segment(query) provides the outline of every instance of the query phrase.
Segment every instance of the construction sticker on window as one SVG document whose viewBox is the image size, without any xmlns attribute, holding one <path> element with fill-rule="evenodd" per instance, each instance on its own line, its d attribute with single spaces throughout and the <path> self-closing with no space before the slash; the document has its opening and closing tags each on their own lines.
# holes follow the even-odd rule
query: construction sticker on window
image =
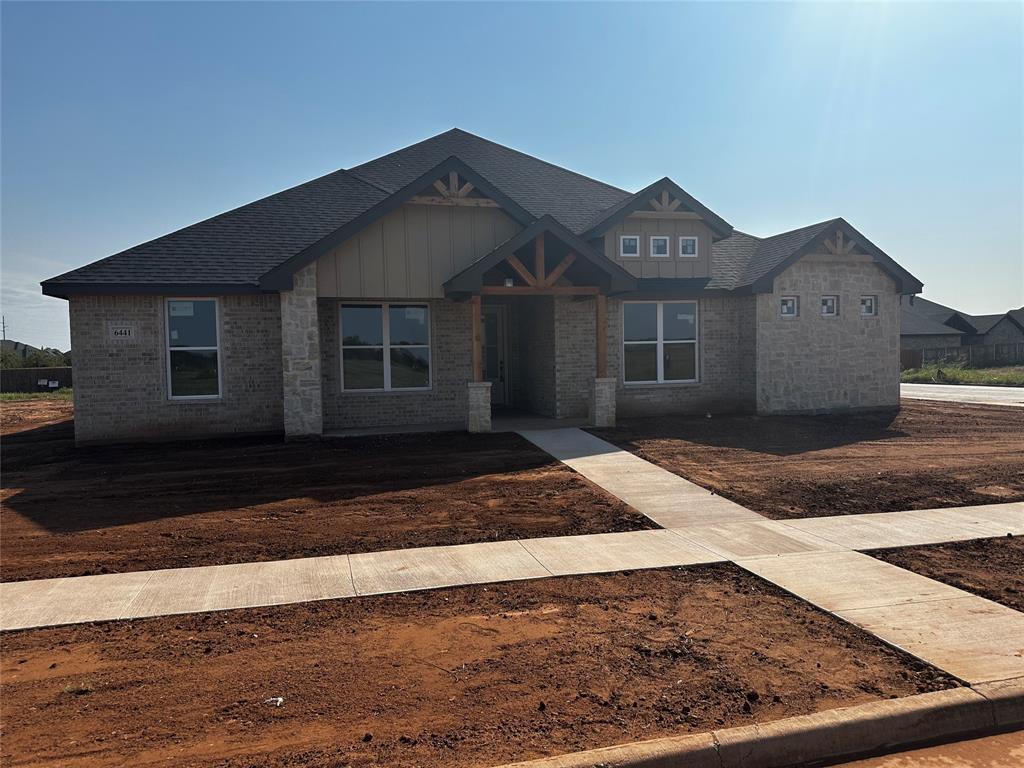
<svg viewBox="0 0 1024 768">
<path fill-rule="evenodd" d="M 425 322 L 426 309 L 423 307 L 406 307 L 404 311 L 406 320 L 421 323 Z"/>
<path fill-rule="evenodd" d="M 169 304 L 169 315 L 172 317 L 192 317 L 194 313 L 193 301 L 171 301 Z"/>
</svg>

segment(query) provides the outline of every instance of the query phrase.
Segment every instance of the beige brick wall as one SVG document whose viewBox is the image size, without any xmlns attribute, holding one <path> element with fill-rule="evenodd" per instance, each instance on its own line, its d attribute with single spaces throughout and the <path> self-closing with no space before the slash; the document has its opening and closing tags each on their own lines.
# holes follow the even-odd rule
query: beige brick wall
<svg viewBox="0 0 1024 768">
<path fill-rule="evenodd" d="M 803 258 L 775 279 L 774 292 L 757 295 L 757 406 L 760 413 L 823 412 L 855 408 L 899 407 L 899 304 L 894 281 L 866 257 L 858 259 L 811 255 Z M 799 295 L 801 313 L 795 318 L 780 317 L 780 298 L 785 295 Z M 821 295 L 839 295 L 839 317 L 820 316 Z M 878 316 L 860 316 L 860 295 L 878 296 Z"/>
<path fill-rule="evenodd" d="M 588 416 L 596 372 L 595 318 L 596 308 L 596 299 L 576 300 L 569 296 L 556 296 L 554 300 L 554 357 L 557 376 L 555 391 L 555 415 L 559 418 L 579 418 Z"/>
<path fill-rule="evenodd" d="M 698 301 L 698 379 L 697 383 L 636 385 L 624 383 L 622 336 L 622 301 L 612 300 L 608 301 L 609 375 L 617 380 L 617 415 L 622 416 L 717 412 L 748 411 L 754 409 L 754 370 L 756 337 L 754 331 L 754 296 L 731 297 L 704 297 Z"/>
<path fill-rule="evenodd" d="M 331 430 L 385 426 L 438 424 L 466 424 L 468 403 L 467 384 L 472 377 L 471 340 L 471 311 L 469 303 L 444 300 L 424 301 L 429 307 L 431 350 L 431 389 L 427 391 L 405 392 L 343 392 L 342 387 L 339 330 L 339 306 L 342 300 L 320 298 L 318 305 L 321 363 L 323 385 L 324 430 Z"/>
<path fill-rule="evenodd" d="M 164 297 L 154 296 L 73 296 L 69 302 L 72 348 L 74 352 L 75 439 L 81 442 L 160 439 L 239 433 L 280 432 L 283 427 L 279 296 L 275 295 L 219 296 L 221 397 L 215 400 L 169 400 L 168 393 Z M 111 340 L 110 326 L 132 326 L 134 338 L 129 343 Z"/>
</svg>

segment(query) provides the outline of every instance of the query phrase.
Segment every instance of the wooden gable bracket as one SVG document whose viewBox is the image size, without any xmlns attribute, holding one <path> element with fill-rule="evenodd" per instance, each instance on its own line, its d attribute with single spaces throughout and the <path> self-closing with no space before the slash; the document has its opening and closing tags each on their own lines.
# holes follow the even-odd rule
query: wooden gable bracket
<svg viewBox="0 0 1024 768">
<path fill-rule="evenodd" d="M 527 285 L 523 286 L 484 286 L 481 292 L 485 294 L 556 294 L 592 295 L 599 292 L 596 286 L 557 286 L 557 282 L 577 258 L 576 254 L 570 251 L 566 255 L 551 272 L 546 274 L 545 250 L 543 236 L 538 236 L 534 242 L 534 269 L 533 273 L 515 254 L 508 255 L 505 260 Z"/>
<path fill-rule="evenodd" d="M 838 229 L 833 240 L 826 239 L 823 244 L 830 254 L 837 255 L 847 255 L 851 254 L 857 245 L 856 241 L 852 240 L 844 243 L 844 234 L 842 230 Z"/>
<path fill-rule="evenodd" d="M 669 191 L 663 190 L 658 198 L 650 200 L 650 204 L 654 211 L 665 212 L 673 212 L 681 205 L 681 201 L 675 197 L 670 200 Z"/>
<path fill-rule="evenodd" d="M 467 197 L 475 188 L 471 182 L 467 181 L 461 185 L 458 172 L 451 171 L 448 175 L 447 183 L 441 179 L 435 180 L 432 187 L 438 192 L 439 196 L 423 195 L 416 195 L 409 199 L 411 203 L 434 205 L 463 206 L 474 207 L 499 207 L 495 201 L 484 197 Z"/>
</svg>

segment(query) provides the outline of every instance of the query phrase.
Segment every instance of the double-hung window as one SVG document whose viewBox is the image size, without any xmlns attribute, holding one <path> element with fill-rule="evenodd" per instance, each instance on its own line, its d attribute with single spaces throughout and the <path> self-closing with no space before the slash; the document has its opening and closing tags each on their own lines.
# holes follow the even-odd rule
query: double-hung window
<svg viewBox="0 0 1024 768">
<path fill-rule="evenodd" d="M 166 301 L 168 381 L 168 392 L 171 399 L 215 398 L 220 396 L 220 377 L 217 300 L 211 299 L 170 299 Z"/>
<path fill-rule="evenodd" d="M 624 378 L 626 383 L 692 382 L 697 380 L 697 302 L 628 302 L 623 304 Z"/>
<path fill-rule="evenodd" d="M 340 315 L 340 327 L 342 343 L 342 385 L 344 390 L 397 390 L 426 389 L 430 387 L 430 343 L 428 306 L 419 304 L 342 304 Z"/>
</svg>

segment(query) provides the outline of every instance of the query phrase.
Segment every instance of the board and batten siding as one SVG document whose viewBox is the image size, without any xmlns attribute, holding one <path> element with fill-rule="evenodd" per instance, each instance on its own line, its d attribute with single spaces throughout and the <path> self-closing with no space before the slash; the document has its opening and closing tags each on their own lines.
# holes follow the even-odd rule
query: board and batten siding
<svg viewBox="0 0 1024 768">
<path fill-rule="evenodd" d="M 710 256 L 712 244 L 712 232 L 701 220 L 675 219 L 662 219 L 629 217 L 605 234 L 605 255 L 622 266 L 636 278 L 685 278 L 710 276 Z M 640 256 L 636 258 L 619 258 L 620 237 L 624 235 L 640 235 Z M 664 235 L 670 237 L 669 258 L 650 256 L 650 236 Z M 696 236 L 698 240 L 698 256 L 694 258 L 682 258 L 678 257 L 680 236 Z"/>
<path fill-rule="evenodd" d="M 407 204 L 388 214 L 337 247 L 318 261 L 317 287 L 319 297 L 372 298 L 443 298 L 443 282 L 518 232 L 521 227 L 499 208 Z"/>
</svg>

